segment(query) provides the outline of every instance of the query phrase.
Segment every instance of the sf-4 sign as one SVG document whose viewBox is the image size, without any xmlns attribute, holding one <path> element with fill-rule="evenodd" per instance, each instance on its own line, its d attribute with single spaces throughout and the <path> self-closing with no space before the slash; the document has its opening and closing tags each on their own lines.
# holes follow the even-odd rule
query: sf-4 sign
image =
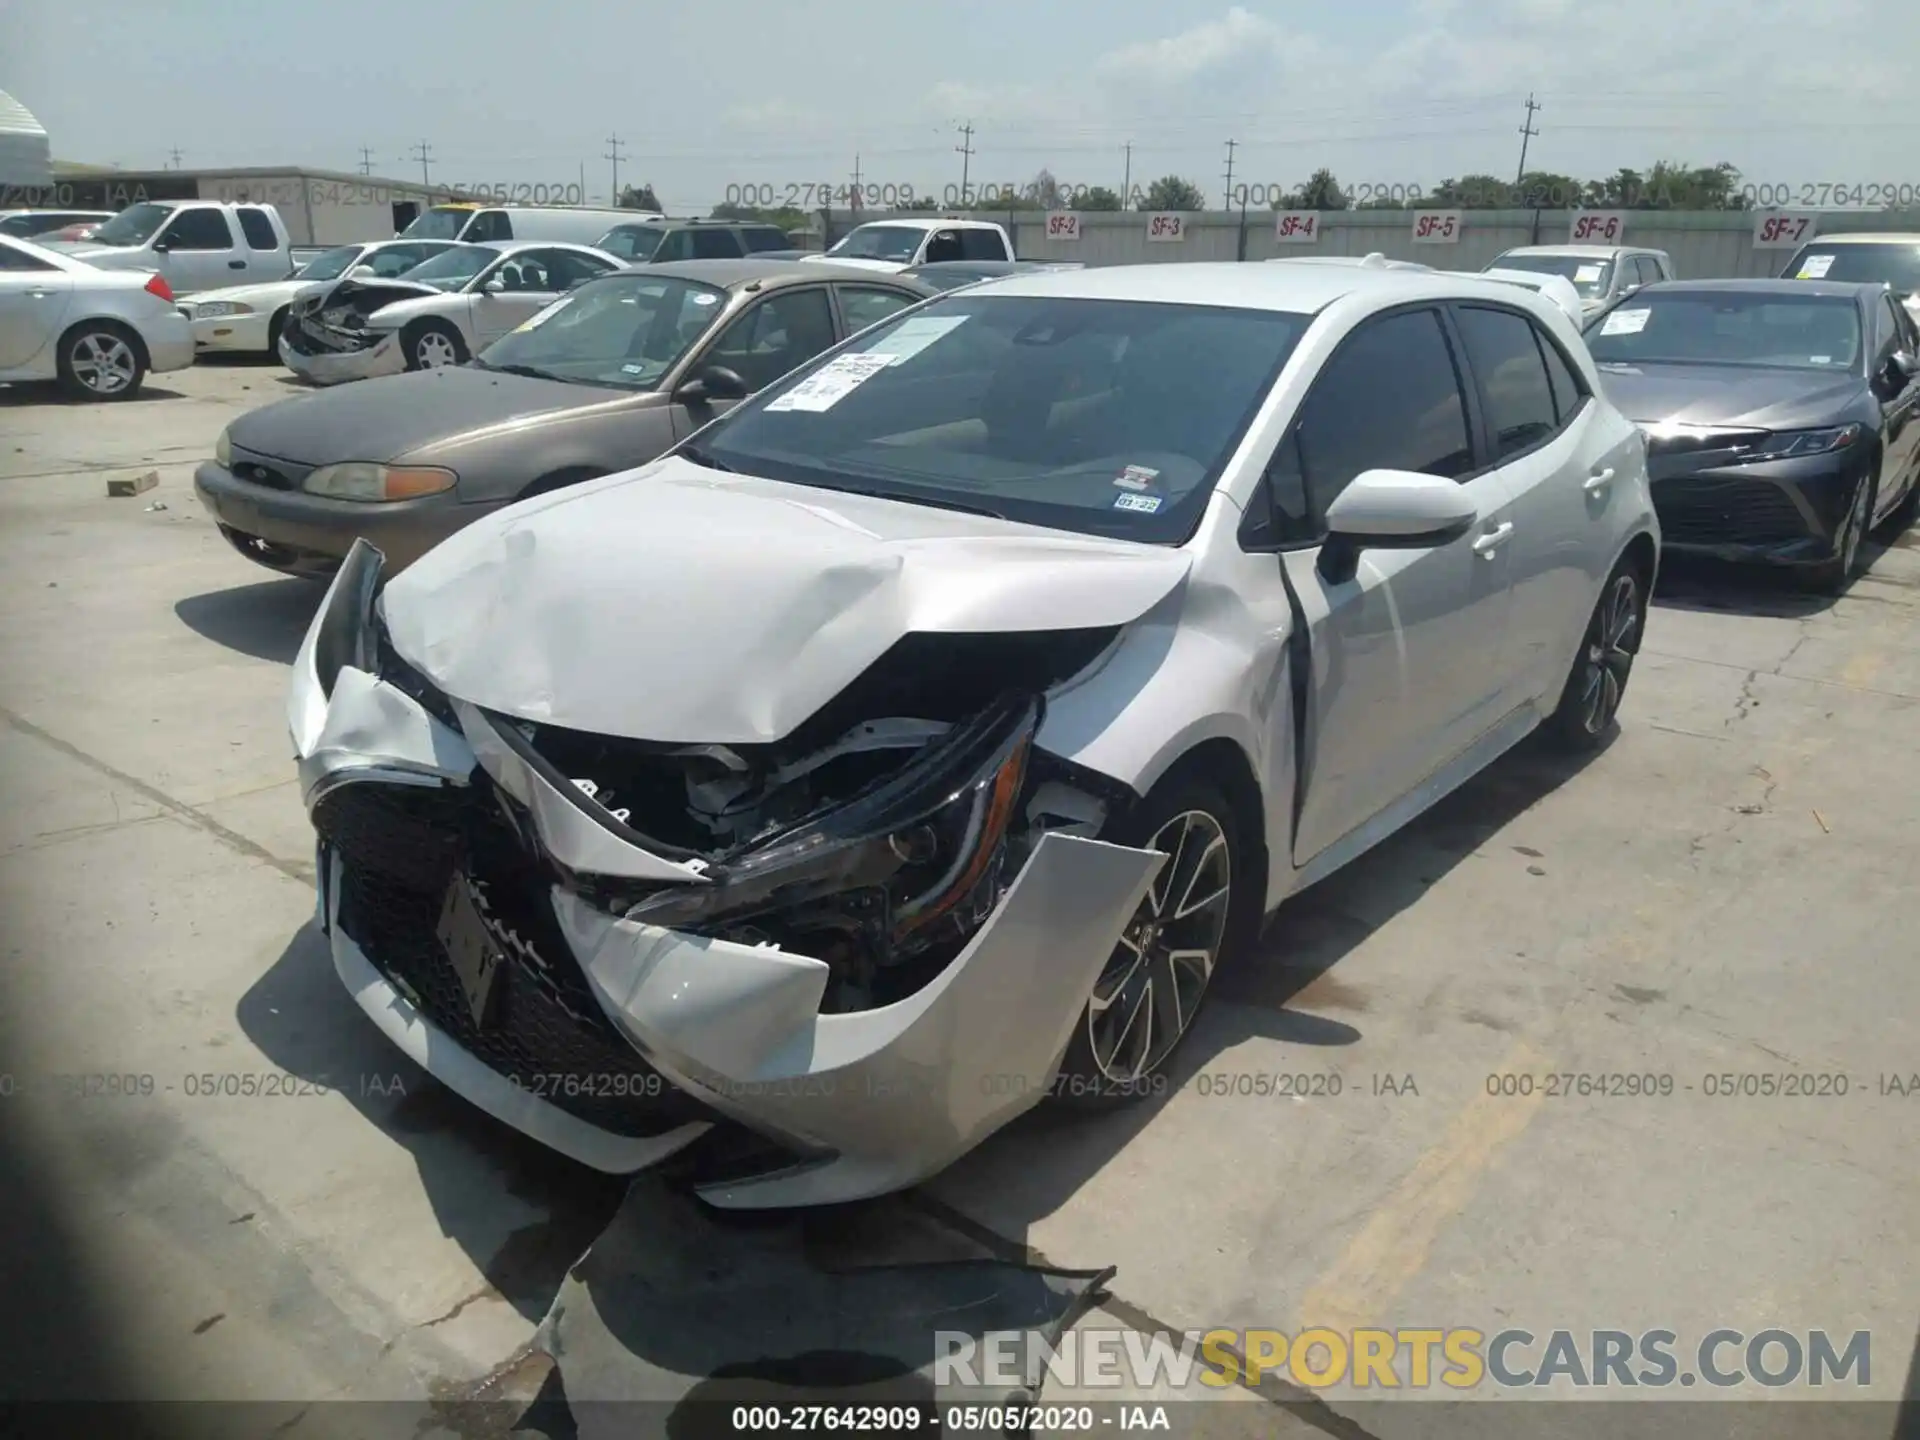
<svg viewBox="0 0 1920 1440">
<path fill-rule="evenodd" d="M 1149 215 L 1147 227 L 1147 240 L 1159 242 L 1175 242 L 1184 239 L 1184 216 L 1177 212 L 1160 212 Z"/>
<path fill-rule="evenodd" d="M 1318 212 L 1287 211 L 1276 214 L 1275 239 L 1277 243 L 1308 244 L 1318 243 Z"/>
<path fill-rule="evenodd" d="M 1077 241 L 1081 238 L 1080 231 L 1080 215 L 1072 212 L 1055 211 L 1048 214 L 1046 219 L 1045 238 L 1049 240 L 1064 241 Z"/>
<path fill-rule="evenodd" d="M 1817 228 L 1817 216 L 1810 214 L 1797 214 L 1778 212 L 1764 212 L 1756 217 L 1752 243 L 1754 249 L 1792 249 L 1813 238 Z"/>
<path fill-rule="evenodd" d="M 1579 211 L 1574 214 L 1571 221 L 1569 239 L 1572 243 L 1603 244 L 1619 244 L 1623 242 L 1627 221 L 1627 211 Z"/>
<path fill-rule="evenodd" d="M 1412 242 L 1417 243 L 1458 243 L 1463 226 L 1462 212 L 1458 210 L 1415 211 L 1412 221 Z"/>
</svg>

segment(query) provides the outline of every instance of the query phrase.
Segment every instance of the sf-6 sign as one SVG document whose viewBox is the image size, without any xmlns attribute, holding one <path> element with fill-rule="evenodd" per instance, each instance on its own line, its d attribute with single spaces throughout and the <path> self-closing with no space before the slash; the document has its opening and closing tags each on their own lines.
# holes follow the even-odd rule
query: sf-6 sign
<svg viewBox="0 0 1920 1440">
<path fill-rule="evenodd" d="M 1415 211 L 1412 220 L 1412 242 L 1417 243 L 1457 243 L 1463 228 L 1462 212 L 1458 210 Z"/>
<path fill-rule="evenodd" d="M 1275 237 L 1277 243 L 1310 244 L 1318 242 L 1318 212 L 1288 211 L 1276 214 Z"/>
<path fill-rule="evenodd" d="M 1623 242 L 1627 220 L 1627 211 L 1581 211 L 1574 214 L 1571 221 L 1569 239 L 1573 243 L 1604 244 L 1618 244 Z"/>
<path fill-rule="evenodd" d="M 1792 249 L 1813 238 L 1817 229 L 1817 216 L 1810 214 L 1793 214 L 1778 212 L 1765 212 L 1756 217 L 1752 244 L 1754 249 Z"/>
<path fill-rule="evenodd" d="M 1060 211 L 1048 212 L 1046 220 L 1045 238 L 1052 241 L 1077 241 L 1081 238 L 1080 217 L 1077 213 Z"/>
</svg>

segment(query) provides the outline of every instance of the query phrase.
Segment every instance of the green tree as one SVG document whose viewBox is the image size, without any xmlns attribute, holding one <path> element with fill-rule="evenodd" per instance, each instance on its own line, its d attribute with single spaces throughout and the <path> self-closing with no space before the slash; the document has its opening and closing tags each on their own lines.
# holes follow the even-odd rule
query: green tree
<svg viewBox="0 0 1920 1440">
<path fill-rule="evenodd" d="M 786 232 L 804 228 L 810 223 L 811 217 L 807 212 L 794 207 L 763 208 L 734 203 L 723 203 L 713 206 L 709 213 L 711 218 L 734 221 L 771 224 Z"/>
<path fill-rule="evenodd" d="M 1335 211 L 1349 209 L 1349 200 L 1330 169 L 1323 167 L 1314 172 L 1304 184 L 1297 188 L 1272 207 L 1277 210 Z"/>
<path fill-rule="evenodd" d="M 1078 210 L 1089 212 L 1115 212 L 1124 208 L 1120 196 L 1114 191 L 1106 187 L 1092 187 L 1076 202 Z"/>
<path fill-rule="evenodd" d="M 1199 211 L 1205 208 L 1205 196 L 1196 184 L 1182 177 L 1169 175 L 1154 181 L 1149 187 L 1139 208 L 1150 211 Z"/>
<path fill-rule="evenodd" d="M 617 202 L 618 208 L 630 208 L 665 213 L 665 208 L 658 199 L 650 183 L 636 187 L 630 185 L 623 188 Z"/>
<path fill-rule="evenodd" d="M 1435 208 L 1458 209 L 1500 209 L 1515 208 L 1514 186 L 1510 183 L 1484 173 L 1465 175 L 1456 179 L 1442 180 L 1427 201 Z"/>
<path fill-rule="evenodd" d="M 1512 192 L 1513 208 L 1549 210 L 1580 209 L 1590 184 L 1555 172 L 1531 171 L 1523 174 Z"/>
</svg>

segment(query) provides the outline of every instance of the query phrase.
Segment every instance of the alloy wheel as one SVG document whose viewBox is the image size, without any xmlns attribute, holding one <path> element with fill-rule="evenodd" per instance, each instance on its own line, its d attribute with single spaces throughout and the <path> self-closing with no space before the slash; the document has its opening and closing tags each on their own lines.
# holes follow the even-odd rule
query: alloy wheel
<svg viewBox="0 0 1920 1440">
<path fill-rule="evenodd" d="M 1232 887 L 1233 860 L 1225 831 L 1213 814 L 1191 809 L 1170 818 L 1147 844 L 1170 856 L 1126 930 L 1096 985 L 1087 1011 L 1088 1039 L 1093 1059 L 1106 1080 L 1124 1084 L 1145 1079 L 1164 1061 L 1184 1032 L 1205 993 L 1225 938 Z"/>
<path fill-rule="evenodd" d="M 1582 726 L 1589 735 L 1598 736 L 1614 718 L 1621 702 L 1637 646 L 1641 615 L 1637 578 L 1630 572 L 1616 576 L 1591 621 L 1585 655 L 1586 674 L 1582 685 L 1580 712 Z"/>
<path fill-rule="evenodd" d="M 105 396 L 118 394 L 132 384 L 138 369 L 138 361 L 126 340 L 110 332 L 87 332 L 76 340 L 70 352 L 72 373 L 90 392 Z"/>
<path fill-rule="evenodd" d="M 415 344 L 415 357 L 421 369 L 439 368 L 457 364 L 458 360 L 454 345 L 450 337 L 439 331 L 428 331 L 419 336 Z"/>
</svg>

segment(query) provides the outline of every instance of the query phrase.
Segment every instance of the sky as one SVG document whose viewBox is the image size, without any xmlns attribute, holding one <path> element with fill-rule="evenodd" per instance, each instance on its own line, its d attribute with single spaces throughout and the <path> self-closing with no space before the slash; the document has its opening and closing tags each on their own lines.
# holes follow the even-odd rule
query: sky
<svg viewBox="0 0 1920 1440">
<path fill-rule="evenodd" d="M 1289 190 L 1324 165 L 1347 187 L 1394 194 L 1467 173 L 1515 174 L 1530 95 L 1535 101 L 1527 167 L 1587 177 L 1666 160 L 1734 164 L 1750 184 L 1801 194 L 1837 185 L 1920 186 L 1920 4 L 1902 0 L 1360 0 L 1315 5 L 1176 0 L 964 0 L 956 6 L 862 0 L 526 3 L 522 0 L 353 0 L 239 6 L 223 0 L 0 0 L 0 85 L 41 119 L 58 159 L 148 167 L 293 166 L 419 178 L 421 145 L 436 184 L 579 185 L 590 203 L 609 194 L 616 147 L 621 183 L 649 182 L 670 213 L 698 214 L 722 200 L 814 198 L 852 181 L 954 201 L 964 172 L 970 186 L 1026 187 L 1043 167 L 1070 189 L 1185 175 L 1217 206 L 1232 139 L 1235 183 Z"/>
</svg>

